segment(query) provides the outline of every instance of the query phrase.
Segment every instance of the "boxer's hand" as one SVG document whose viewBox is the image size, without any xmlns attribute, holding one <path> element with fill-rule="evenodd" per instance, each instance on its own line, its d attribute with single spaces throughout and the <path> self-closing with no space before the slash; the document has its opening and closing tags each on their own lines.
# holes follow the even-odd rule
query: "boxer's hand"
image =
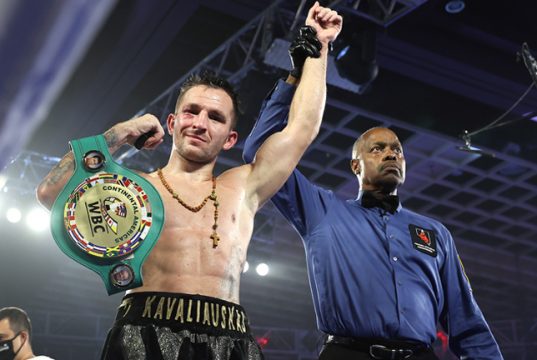
<svg viewBox="0 0 537 360">
<path fill-rule="evenodd" d="M 318 40 L 325 45 L 334 41 L 342 30 L 343 22 L 343 18 L 335 11 L 325 7 L 320 6 L 317 0 L 314 5 L 310 9 L 305 24 L 313 27 L 316 31 Z"/>
<path fill-rule="evenodd" d="M 316 31 L 312 27 L 304 26 L 300 28 L 299 32 L 289 47 L 289 53 L 291 58 L 292 68 L 291 75 L 296 79 L 300 78 L 304 63 L 307 57 L 319 58 L 322 45 L 316 36 Z"/>
<path fill-rule="evenodd" d="M 105 135 L 110 147 L 114 146 L 114 136 L 117 143 L 127 143 L 133 146 L 141 138 L 138 145 L 142 148 L 152 150 L 159 146 L 163 142 L 165 133 L 157 117 L 151 114 L 145 114 L 143 115 L 118 124 L 111 128 Z M 145 134 L 146 139 L 142 144 L 143 138 L 142 138 Z"/>
</svg>

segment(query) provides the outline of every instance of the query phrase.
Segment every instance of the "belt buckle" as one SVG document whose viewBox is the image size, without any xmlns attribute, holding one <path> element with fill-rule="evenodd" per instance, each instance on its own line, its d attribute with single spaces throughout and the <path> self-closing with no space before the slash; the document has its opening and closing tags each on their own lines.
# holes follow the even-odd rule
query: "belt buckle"
<svg viewBox="0 0 537 360">
<path fill-rule="evenodd" d="M 400 360 L 409 358 L 413 355 L 413 351 L 409 349 L 390 349 L 382 345 L 371 345 L 369 349 L 369 354 L 373 359 L 388 360 Z M 377 352 L 384 353 L 384 355 L 381 355 Z M 387 354 L 390 357 L 386 357 Z"/>
</svg>

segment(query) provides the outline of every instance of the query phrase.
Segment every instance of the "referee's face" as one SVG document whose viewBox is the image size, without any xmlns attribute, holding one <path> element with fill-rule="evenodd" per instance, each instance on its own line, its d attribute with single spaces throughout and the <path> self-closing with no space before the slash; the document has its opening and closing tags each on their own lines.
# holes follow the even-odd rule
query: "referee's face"
<svg viewBox="0 0 537 360">
<path fill-rule="evenodd" d="M 360 179 L 362 190 L 379 191 L 386 193 L 394 193 L 399 185 L 403 184 L 405 179 L 406 165 L 401 143 L 394 132 L 386 128 L 373 128 L 362 135 L 362 141 L 357 144 L 359 157 L 356 166 L 356 172 Z"/>
</svg>

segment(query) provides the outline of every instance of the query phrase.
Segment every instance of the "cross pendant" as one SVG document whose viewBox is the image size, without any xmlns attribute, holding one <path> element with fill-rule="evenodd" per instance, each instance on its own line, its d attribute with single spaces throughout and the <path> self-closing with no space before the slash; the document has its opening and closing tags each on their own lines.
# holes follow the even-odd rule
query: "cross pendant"
<svg viewBox="0 0 537 360">
<path fill-rule="evenodd" d="M 218 245 L 219 239 L 220 241 L 218 234 L 216 232 L 212 232 L 214 233 L 209 237 L 213 240 L 213 248 L 216 248 Z"/>
</svg>

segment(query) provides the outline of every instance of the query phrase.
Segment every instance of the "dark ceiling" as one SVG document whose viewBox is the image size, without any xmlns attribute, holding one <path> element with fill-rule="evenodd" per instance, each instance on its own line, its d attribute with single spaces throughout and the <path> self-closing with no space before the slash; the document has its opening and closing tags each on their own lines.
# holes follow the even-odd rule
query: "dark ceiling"
<svg viewBox="0 0 537 360">
<path fill-rule="evenodd" d="M 322 131 L 299 167 L 318 183 L 335 189 L 341 196 L 352 197 L 356 194 L 356 181 L 347 170 L 349 152 L 354 138 L 371 125 L 393 126 L 404 143 L 410 175 L 400 193 L 407 207 L 442 220 L 453 233 L 479 303 L 499 339 L 507 359 L 518 359 L 537 342 L 536 329 L 528 319 L 537 319 L 537 140 L 537 122 L 527 119 L 474 136 L 471 143 L 497 155 L 493 158 L 456 150 L 462 131 L 482 128 L 508 109 L 532 83 L 528 72 L 516 55 L 524 41 L 537 50 L 536 1 L 466 1 L 466 8 L 460 14 L 448 14 L 444 9 L 445 1 L 428 1 L 386 27 L 377 26 L 379 76 L 362 95 L 331 86 Z M 0 104 L 3 165 L 11 155 L 20 157 L 4 171 L 14 181 L 27 181 L 30 189 L 54 163 L 53 157 L 66 153 L 68 140 L 101 133 L 118 121 L 126 120 L 144 108 L 162 117 L 168 110 L 158 102 L 150 103 L 222 45 L 273 3 L 269 1 L 141 1 L 88 1 L 94 5 L 73 9 L 61 0 L 45 2 L 30 1 L 6 1 L 0 9 L 11 16 L 0 19 L 0 34 L 5 23 L 6 32 L 0 38 Z M 94 275 L 66 261 L 57 249 L 46 250 L 40 245 L 23 254 L 18 250 L 23 239 L 9 235 L 0 262 L 11 268 L 29 261 L 40 267 L 39 274 L 2 275 L 1 281 L 13 289 L 0 304 L 25 304 L 49 327 L 50 315 L 64 318 L 56 333 L 76 333 L 79 346 L 101 341 L 119 299 L 106 297 Z M 276 333 L 278 328 L 315 329 L 301 240 L 269 204 L 256 218 L 256 229 L 249 253 L 249 262 L 268 261 L 273 269 L 265 280 L 248 271 L 242 281 L 242 301 L 256 326 Z M 255 46 L 252 53 L 254 65 L 235 79 L 246 110 L 239 127 L 243 139 L 252 126 L 263 97 L 283 72 L 263 63 L 263 47 Z M 54 61 L 38 82 L 29 82 L 28 75 L 37 69 L 51 30 L 69 14 L 74 18 L 63 43 L 57 45 Z M 144 170 L 166 162 L 169 143 L 154 153 L 125 154 L 125 163 Z M 510 120 L 537 109 L 537 90 L 533 90 L 505 119 Z M 93 325 L 91 314 L 101 314 L 93 330 L 76 330 L 68 324 L 82 312 Z M 345 17 L 344 33 L 352 33 L 354 21 L 362 21 L 346 9 L 352 2 L 336 1 Z M 223 155 L 220 169 L 240 163 L 240 147 Z M 40 332 L 51 344 L 66 340 L 48 328 Z M 221 69 L 230 76 L 239 72 L 231 64 L 243 58 L 227 60 Z M 283 37 L 276 23 L 264 23 L 263 31 L 273 31 L 271 37 Z M 33 164 L 37 174 L 34 179 L 23 178 L 19 173 Z M 281 12 L 297 10 L 297 1 L 286 1 L 277 10 Z M 514 328 L 528 336 L 522 339 L 513 335 Z M 12 223 L 5 225 L 8 233 L 17 231 Z M 26 91 L 30 100 L 21 103 L 20 96 Z M 87 16 L 102 21 L 83 22 Z M 41 258 L 44 250 L 50 262 Z M 65 80 L 54 82 L 60 74 Z"/>
</svg>

